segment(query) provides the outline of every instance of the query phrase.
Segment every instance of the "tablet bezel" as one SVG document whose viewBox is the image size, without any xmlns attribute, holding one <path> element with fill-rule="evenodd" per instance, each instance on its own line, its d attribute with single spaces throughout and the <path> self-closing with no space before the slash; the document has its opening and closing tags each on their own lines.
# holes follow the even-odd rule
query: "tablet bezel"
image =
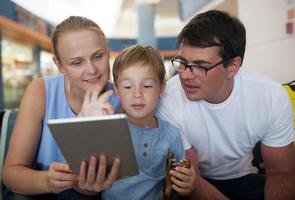
<svg viewBox="0 0 295 200">
<path fill-rule="evenodd" d="M 114 158 L 120 158 L 120 167 L 119 176 L 121 177 L 132 176 L 138 174 L 138 170 L 132 141 L 129 128 L 126 114 L 115 114 L 111 115 L 106 115 L 91 117 L 70 118 L 56 119 L 52 119 L 47 122 L 52 134 L 71 169 L 75 173 L 79 173 L 80 164 L 83 159 L 88 162 L 91 155 L 99 156 L 102 153 L 106 155 L 108 159 L 108 172 L 110 169 Z"/>
</svg>

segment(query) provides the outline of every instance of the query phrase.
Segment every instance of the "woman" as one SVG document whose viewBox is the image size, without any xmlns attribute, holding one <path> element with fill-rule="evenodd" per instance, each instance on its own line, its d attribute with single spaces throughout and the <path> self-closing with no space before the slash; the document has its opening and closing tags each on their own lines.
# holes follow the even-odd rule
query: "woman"
<svg viewBox="0 0 295 200">
<path fill-rule="evenodd" d="M 109 52 L 107 42 L 103 33 L 97 24 L 90 20 L 84 17 L 72 16 L 60 23 L 56 28 L 52 36 L 52 46 L 54 55 L 53 59 L 62 75 L 53 77 L 46 77 L 37 79 L 31 82 L 26 91 L 22 99 L 10 142 L 8 153 L 3 169 L 3 180 L 5 184 L 12 192 L 32 197 L 48 198 L 81 199 L 96 198 L 86 195 L 93 195 L 93 193 L 80 189 L 93 184 L 93 178 L 92 173 L 96 163 L 96 158 L 91 158 L 90 169 L 86 177 L 81 179 L 71 172 L 53 138 L 47 125 L 47 119 L 57 118 L 74 117 L 79 114 L 83 116 L 81 109 L 84 99 L 87 104 L 83 109 L 93 109 L 91 102 L 100 101 L 104 101 L 103 107 L 97 109 L 97 114 L 117 112 L 120 106 L 119 100 L 109 92 L 105 92 L 112 89 L 112 85 L 108 82 L 109 78 Z M 115 160 L 110 174 L 106 177 L 105 170 L 106 160 L 105 156 L 101 156 L 97 173 L 99 174 L 95 183 L 96 191 L 100 191 L 108 189 L 117 176 L 119 165 L 119 160 Z M 85 173 L 85 167 L 81 167 L 82 173 Z M 10 195 L 9 199 L 13 199 L 15 195 Z"/>
</svg>

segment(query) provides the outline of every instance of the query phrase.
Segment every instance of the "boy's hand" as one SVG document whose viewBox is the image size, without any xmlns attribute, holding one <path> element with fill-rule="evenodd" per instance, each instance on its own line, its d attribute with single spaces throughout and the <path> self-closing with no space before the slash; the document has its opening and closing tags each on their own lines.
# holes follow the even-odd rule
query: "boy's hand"
<svg viewBox="0 0 295 200">
<path fill-rule="evenodd" d="M 189 195 L 195 188 L 196 174 L 192 166 L 189 166 L 189 168 L 178 166 L 173 170 L 170 170 L 171 180 L 173 184 L 172 187 L 175 191 L 179 193 L 180 195 L 185 196 Z"/>
<path fill-rule="evenodd" d="M 88 168 L 87 170 L 86 162 L 82 161 L 80 168 L 80 173 L 78 185 L 81 190 L 83 190 L 91 192 L 99 192 L 104 191 L 110 188 L 111 188 L 112 183 L 117 179 L 119 171 L 120 164 L 120 160 L 116 158 L 113 162 L 113 165 L 108 175 L 107 172 L 107 159 L 105 155 L 100 155 L 99 158 L 99 165 L 97 168 L 97 160 L 96 156 L 91 156 Z"/>
<path fill-rule="evenodd" d="M 61 163 L 57 163 L 55 162 L 50 165 L 48 173 L 48 185 L 50 193 L 54 193 L 57 194 L 68 189 L 72 188 L 77 181 L 77 175 L 73 174 L 70 170 L 69 166 L 67 164 Z"/>
<path fill-rule="evenodd" d="M 86 91 L 81 109 L 78 115 L 78 117 L 94 116 L 99 115 L 113 114 L 114 112 L 112 105 L 108 102 L 108 98 L 113 95 L 113 91 L 111 90 L 109 90 L 104 93 L 100 95 L 99 96 L 99 91 L 93 91 L 95 92 L 87 91 Z"/>
</svg>

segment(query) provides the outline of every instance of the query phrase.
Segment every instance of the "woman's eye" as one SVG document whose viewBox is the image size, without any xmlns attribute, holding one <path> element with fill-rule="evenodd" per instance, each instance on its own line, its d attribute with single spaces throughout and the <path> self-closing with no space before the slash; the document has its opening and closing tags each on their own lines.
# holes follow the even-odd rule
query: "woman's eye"
<svg viewBox="0 0 295 200">
<path fill-rule="evenodd" d="M 98 54 L 94 56 L 95 59 L 99 59 L 103 57 L 103 54 Z"/>
<path fill-rule="evenodd" d="M 145 85 L 142 87 L 147 88 L 152 88 L 154 86 L 150 85 Z"/>
<path fill-rule="evenodd" d="M 76 62 L 72 62 L 71 64 L 77 66 L 82 64 L 82 61 L 74 61 Z"/>
</svg>

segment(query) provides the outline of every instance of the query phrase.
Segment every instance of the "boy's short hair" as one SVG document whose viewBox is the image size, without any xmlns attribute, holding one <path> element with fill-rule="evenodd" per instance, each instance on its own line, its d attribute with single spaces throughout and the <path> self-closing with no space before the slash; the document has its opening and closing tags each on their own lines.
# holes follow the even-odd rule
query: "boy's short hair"
<svg viewBox="0 0 295 200">
<path fill-rule="evenodd" d="M 113 65 L 113 77 L 115 85 L 117 85 L 118 77 L 121 72 L 126 69 L 132 66 L 133 65 L 138 64 L 142 66 L 149 66 L 156 76 L 159 78 L 160 84 L 163 84 L 165 79 L 165 68 L 162 57 L 161 56 L 159 52 L 154 48 L 150 46 L 132 45 L 132 46 L 125 48 L 116 58 Z"/>
</svg>

